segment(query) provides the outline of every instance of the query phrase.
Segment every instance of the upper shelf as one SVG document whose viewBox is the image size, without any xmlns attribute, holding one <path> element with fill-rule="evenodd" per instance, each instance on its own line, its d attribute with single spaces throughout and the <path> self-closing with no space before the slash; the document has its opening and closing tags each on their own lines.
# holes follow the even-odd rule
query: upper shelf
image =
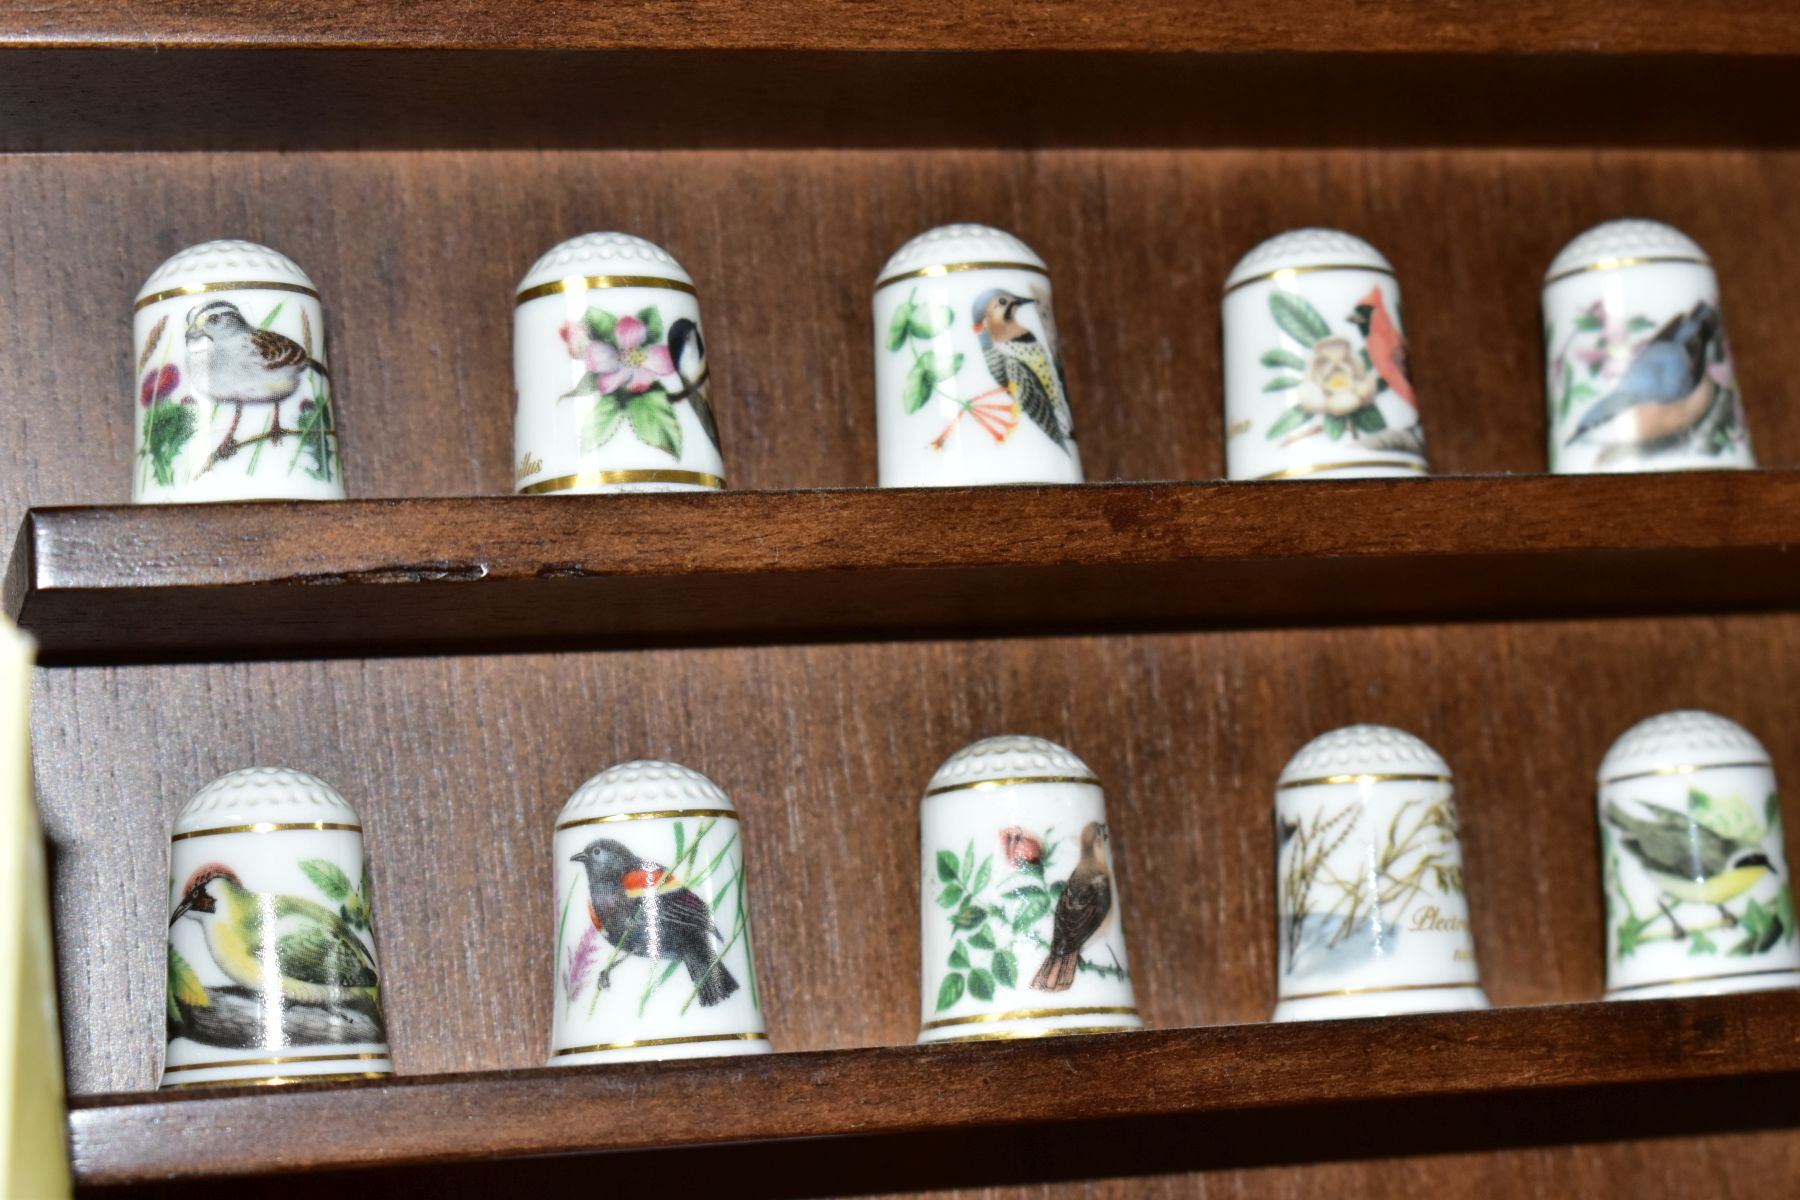
<svg viewBox="0 0 1800 1200">
<path fill-rule="evenodd" d="M 0 12 L 0 44 L 81 46 L 512 50 L 761 50 L 1293 52 L 1516 54 L 1703 53 L 1769 55 L 1800 53 L 1800 33 L 1787 0 L 1728 0 L 1699 8 L 1679 0 L 1595 0 L 1576 6 L 1557 0 L 1523 0 L 1507 5 L 1471 5 L 1462 0 L 1419 0 L 1403 5 L 1371 6 L 1362 0 L 1265 0 L 1196 4 L 1188 0 L 1043 0 L 1023 7 L 1014 0 L 906 0 L 878 5 L 846 4 L 838 0 L 636 0 L 607 4 L 520 4 L 499 0 L 469 0 L 425 7 L 358 0 L 228 0 L 200 5 L 188 0 L 150 0 L 124 5 L 93 0 L 41 0 Z"/>
<path fill-rule="evenodd" d="M 1351 1129 L 1352 1155 L 1382 1144 L 1381 1122 L 1295 1117 L 1309 1106 L 1425 1100 L 1444 1118 L 1450 1098 L 1482 1095 L 1514 1098 L 1486 1136 L 1503 1140 L 1533 1110 L 1576 1088 L 1575 1121 L 1585 1124 L 1598 1109 L 1625 1109 L 1621 1091 L 1731 1078 L 1737 1091 L 1761 1096 L 1756 1079 L 1782 1080 L 1785 1097 L 1800 1066 L 1800 993 L 1790 991 L 1681 1000 L 1569 1005 L 1280 1025 L 1243 1025 L 961 1045 L 903 1046 L 612 1066 L 393 1078 L 388 1082 L 82 1097 L 71 1104 L 71 1149 L 77 1181 L 88 1186 L 369 1166 L 397 1167 L 524 1156 L 710 1146 L 757 1141 L 916 1133 L 1036 1123 L 1243 1114 L 1234 1135 L 1286 1145 L 1283 1154 L 1302 1157 L 1335 1127 Z M 1681 1133 L 1706 1127 L 1705 1105 L 1665 1096 L 1649 1103 L 1668 1112 Z"/>
<path fill-rule="evenodd" d="M 812 640 L 903 635 L 988 636 L 1071 631 L 1786 608 L 1800 603 L 1800 470 L 1629 476 L 1492 476 L 1310 482 L 1107 484 L 935 490 L 856 490 L 34 509 L 26 516 L 6 579 L 6 611 L 38 638 L 45 662 Z"/>
<path fill-rule="evenodd" d="M 703 147 L 1157 145 L 1792 145 L 1800 129 L 1788 116 L 1800 31 L 1785 0 L 1730 0 L 1703 7 L 1671 0 L 1535 0 L 1485 5 L 1449 0 L 1378 6 L 1361 0 L 1046 0 L 914 0 L 854 5 L 835 0 L 644 0 L 607 4 L 522 4 L 483 0 L 424 6 L 352 0 L 98 3 L 94 0 L 43 0 L 0 8 L 0 151 L 471 147 Z M 960 102 L 999 83 L 1004 93 L 993 105 Z M 596 104 L 571 102 L 598 87 Z"/>
</svg>

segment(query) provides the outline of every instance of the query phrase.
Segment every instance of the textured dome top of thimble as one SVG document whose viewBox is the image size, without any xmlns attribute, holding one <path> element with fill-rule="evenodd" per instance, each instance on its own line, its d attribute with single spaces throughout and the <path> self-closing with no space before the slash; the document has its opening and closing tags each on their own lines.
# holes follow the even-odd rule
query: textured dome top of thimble
<svg viewBox="0 0 1800 1200">
<path fill-rule="evenodd" d="M 1329 228 L 1310 227 L 1293 230 L 1271 237 L 1253 248 L 1239 260 L 1228 276 L 1223 286 L 1228 290 L 1241 282 L 1257 278 L 1280 270 L 1321 265 L 1363 267 L 1392 272 L 1391 264 L 1372 244 L 1349 233 Z"/>
<path fill-rule="evenodd" d="M 736 810 L 727 794 L 705 775 L 676 763 L 652 760 L 636 760 L 611 766 L 583 783 L 570 798 L 558 818 L 558 825 L 574 820 L 613 815 L 705 809 Z"/>
<path fill-rule="evenodd" d="M 1000 735 L 979 740 L 960 749 L 942 764 L 927 785 L 927 793 L 940 789 L 1003 780 L 1023 782 L 1038 779 L 1061 781 L 1078 780 L 1099 783 L 1092 770 L 1075 754 L 1055 742 L 1027 735 Z"/>
<path fill-rule="evenodd" d="M 1279 776 L 1278 784 L 1344 775 L 1381 775 L 1394 774 L 1451 776 L 1451 768 L 1444 758 L 1420 738 L 1398 728 L 1369 724 L 1357 724 L 1333 730 L 1308 741 L 1292 758 Z"/>
<path fill-rule="evenodd" d="M 553 247 L 534 263 L 517 287 L 519 291 L 572 276 L 619 274 L 669 279 L 692 285 L 693 279 L 674 257 L 655 243 L 634 235 L 617 232 L 595 232 L 574 237 Z"/>
<path fill-rule="evenodd" d="M 283 282 L 314 288 L 313 282 L 295 262 L 270 247 L 242 240 L 217 240 L 188 247 L 171 256 L 153 271 L 139 291 L 137 298 L 189 284 L 227 282 Z"/>
<path fill-rule="evenodd" d="M 1688 767 L 1745 763 L 1770 764 L 1770 756 L 1759 740 L 1740 724 L 1716 714 L 1699 710 L 1677 710 L 1650 717 L 1632 726 L 1615 741 L 1603 759 L 1597 777 L 1602 783 L 1625 776 Z"/>
<path fill-rule="evenodd" d="M 1546 271 L 1546 280 L 1616 260 L 1648 258 L 1686 259 L 1709 265 L 1710 260 L 1701 246 L 1682 231 L 1665 223 L 1642 219 L 1622 219 L 1602 223 L 1578 235 L 1558 253 Z"/>
<path fill-rule="evenodd" d="M 908 241 L 895 252 L 877 275 L 877 281 L 935 266 L 944 266 L 968 263 L 1021 264 L 1047 269 L 1045 261 L 1018 237 L 1004 230 L 980 224 L 949 224 L 929 229 Z"/>
<path fill-rule="evenodd" d="M 202 829 L 260 823 L 321 822 L 354 825 L 360 823 L 355 809 L 332 786 L 306 772 L 280 767 L 251 767 L 231 772 L 210 782 L 191 798 L 177 815 L 172 832 L 178 834 Z"/>
</svg>

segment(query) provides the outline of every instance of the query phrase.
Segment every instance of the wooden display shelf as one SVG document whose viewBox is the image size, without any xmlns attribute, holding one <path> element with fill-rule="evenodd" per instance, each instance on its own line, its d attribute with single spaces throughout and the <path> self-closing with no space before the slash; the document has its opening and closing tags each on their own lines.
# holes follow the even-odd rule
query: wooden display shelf
<svg viewBox="0 0 1800 1200">
<path fill-rule="evenodd" d="M 1104 1118 L 1116 1120 L 1268 1110 L 1272 1122 L 1294 1107 L 1784 1075 L 1800 1072 L 1800 992 L 1774 992 L 1687 1000 L 1576 1004 L 1331 1022 L 1243 1025 L 964 1045 L 883 1047 L 754 1057 L 396 1078 L 390 1082 L 91 1097 L 75 1100 L 70 1125 L 78 1181 L 98 1185 L 566 1154 L 939 1131 Z"/>
<path fill-rule="evenodd" d="M 593 497 L 425 499 L 328 503 L 35 509 L 25 519 L 7 581 L 6 610 L 38 638 L 46 661 L 195 658 L 524 646 L 698 644 L 931 634 L 1000 636 L 1061 631 L 1787 608 L 1800 602 L 1800 470 L 1606 477 L 1483 477 L 1258 484 L 1176 483 L 935 490 L 856 490 Z"/>
</svg>

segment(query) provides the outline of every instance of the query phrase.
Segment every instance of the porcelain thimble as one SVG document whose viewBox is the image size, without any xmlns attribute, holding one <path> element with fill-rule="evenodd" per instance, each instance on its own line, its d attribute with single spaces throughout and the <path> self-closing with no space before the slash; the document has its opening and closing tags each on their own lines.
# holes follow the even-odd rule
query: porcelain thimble
<svg viewBox="0 0 1800 1200">
<path fill-rule="evenodd" d="M 1617 220 L 1594 227 L 1568 243 L 1549 266 L 1543 288 L 1549 416 L 1548 468 L 1554 473 L 1606 473 L 1755 467 L 1755 463 L 1719 305 L 1718 282 L 1709 258 L 1695 241 L 1671 226 L 1648 220 Z"/>
<path fill-rule="evenodd" d="M 1760 742 L 1739 724 L 1706 711 L 1668 712 L 1633 725 L 1611 746 L 1598 771 L 1598 801 L 1607 927 L 1607 999 L 1641 999 L 1800 987 L 1800 954 L 1793 886 L 1785 855 L 1782 813 L 1770 757 Z"/>
<path fill-rule="evenodd" d="M 976 1041 L 1106 1032 L 1141 1028 L 1127 957 L 1102 787 L 1088 766 L 1066 748 L 1042 738 L 1013 735 L 984 738 L 955 753 L 934 774 L 921 801 L 921 1043 Z"/>
<path fill-rule="evenodd" d="M 931 228 L 900 247 L 881 270 L 873 292 L 879 485 L 889 487 L 1082 482 L 1083 476 L 1057 332 L 1048 267 L 1024 242 L 1006 231 L 981 225 L 959 224 Z"/>
<path fill-rule="evenodd" d="M 178 814 L 172 832 L 167 994 L 168 1037 L 162 1087 L 335 1080 L 392 1074 L 387 1047 L 361 825 L 355 811 L 334 788 L 308 773 L 282 768 L 252 767 L 221 776 L 199 791 Z"/>
<path fill-rule="evenodd" d="M 1398 285 L 1390 262 L 1367 241 L 1336 229 L 1304 228 L 1281 234 L 1256 246 L 1237 263 L 1225 282 L 1223 304 L 1227 477 L 1234 480 L 1407 476 L 1428 471 L 1419 404 L 1409 372 Z"/>
<path fill-rule="evenodd" d="M 1320 735 L 1301 748 L 1282 771 L 1275 789 L 1279 950 L 1276 1022 L 1490 1007 L 1480 984 L 1466 898 L 1451 769 L 1423 740 L 1396 728 L 1354 724 Z"/>
<path fill-rule="evenodd" d="M 555 830 L 554 1014 L 550 1066 L 770 1053 L 754 968 L 738 814 L 726 793 L 704 775 L 671 762 L 634 761 L 610 767 L 581 785 L 561 812 Z"/>
<path fill-rule="evenodd" d="M 282 499 L 325 500 L 346 498 L 319 292 L 300 266 L 275 250 L 248 241 L 224 240 L 187 247 L 160 265 L 144 283 L 134 304 L 135 420 L 132 500 L 138 504 Z"/>
<path fill-rule="evenodd" d="M 694 280 L 666 250 L 640 237 L 617 232 L 584 234 L 555 246 L 533 265 L 518 285 L 514 314 L 515 426 L 515 489 L 520 494 L 698 491 L 726 487 L 720 440 L 711 404 L 707 353 Z"/>
</svg>

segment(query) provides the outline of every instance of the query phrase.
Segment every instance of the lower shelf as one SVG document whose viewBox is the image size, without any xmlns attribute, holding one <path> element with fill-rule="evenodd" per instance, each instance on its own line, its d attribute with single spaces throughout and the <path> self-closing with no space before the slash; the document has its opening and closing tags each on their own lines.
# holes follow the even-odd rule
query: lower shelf
<svg viewBox="0 0 1800 1200">
<path fill-rule="evenodd" d="M 82 1097 L 73 1102 L 70 1123 L 76 1179 L 87 1186 L 368 1167 L 393 1168 L 505 1158 L 948 1131 L 1104 1119 L 1291 1112 L 1309 1106 L 1649 1086 L 1800 1073 L 1800 990 L 1681 1000 L 1578 1004 L 1330 1022 L 1228 1026 L 963 1045 L 886 1047 L 677 1062 L 409 1077 L 358 1084 Z"/>
</svg>

